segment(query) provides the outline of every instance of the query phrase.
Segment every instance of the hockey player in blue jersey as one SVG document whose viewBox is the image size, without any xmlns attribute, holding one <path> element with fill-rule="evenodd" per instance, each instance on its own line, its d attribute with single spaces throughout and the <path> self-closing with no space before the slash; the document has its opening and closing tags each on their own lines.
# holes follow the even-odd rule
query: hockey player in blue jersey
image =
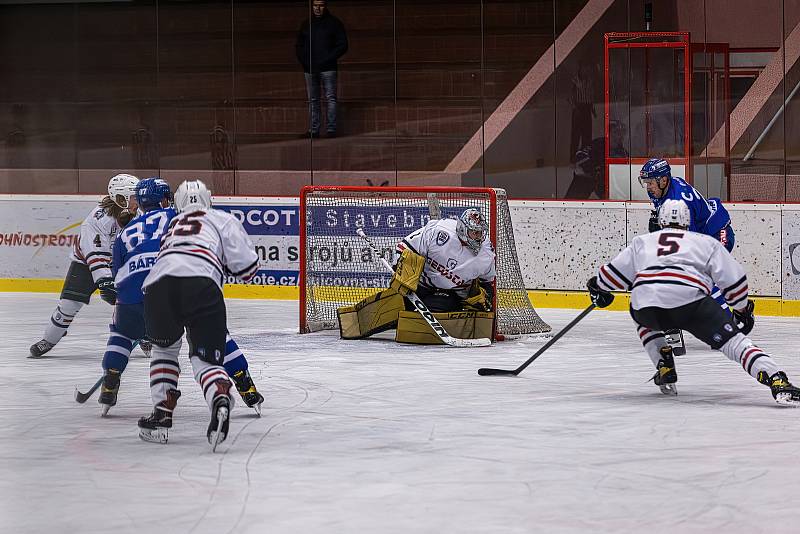
<svg viewBox="0 0 800 534">
<path fill-rule="evenodd" d="M 658 219 L 658 211 L 666 200 L 670 199 L 683 201 L 688 205 L 691 217 L 689 230 L 708 235 L 718 240 L 731 253 L 735 243 L 735 234 L 731 224 L 730 216 L 719 198 L 705 199 L 696 189 L 681 178 L 672 176 L 669 162 L 660 158 L 652 158 L 645 163 L 639 174 L 640 185 L 645 188 L 654 206 L 649 222 L 649 232 L 655 232 L 661 229 Z M 675 355 L 686 354 L 682 334 L 678 331 L 666 331 L 668 342 L 673 348 Z M 714 287 L 711 296 L 726 310 L 730 312 L 719 288 Z"/>
<path fill-rule="evenodd" d="M 731 223 L 730 217 L 719 198 L 711 198 L 707 200 L 692 186 L 681 178 L 672 176 L 669 163 L 665 159 L 653 158 L 646 162 L 639 173 L 639 183 L 647 189 L 647 193 L 654 205 L 650 220 L 649 229 L 652 233 L 661 229 L 658 222 L 658 210 L 667 199 L 682 200 L 689 206 L 691 217 L 690 231 L 706 234 L 718 240 L 729 252 L 733 249 L 735 242 L 735 236 Z"/>
<path fill-rule="evenodd" d="M 135 341 L 145 339 L 145 330 L 142 285 L 155 261 L 159 251 L 161 238 L 177 213 L 170 205 L 172 196 L 168 182 L 158 178 L 149 178 L 139 182 L 135 191 L 140 213 L 119 234 L 113 245 L 112 268 L 117 294 L 113 322 L 102 363 L 104 373 L 99 401 L 102 407 L 102 415 L 106 415 L 109 409 L 116 404 L 121 375 L 127 366 L 129 356 Z M 257 390 L 248 371 L 248 363 L 235 341 L 228 335 L 226 339 L 226 353 L 223 364 L 227 372 L 233 379 L 239 392 L 247 406 L 252 407 L 260 414 L 260 406 L 264 399 Z"/>
</svg>

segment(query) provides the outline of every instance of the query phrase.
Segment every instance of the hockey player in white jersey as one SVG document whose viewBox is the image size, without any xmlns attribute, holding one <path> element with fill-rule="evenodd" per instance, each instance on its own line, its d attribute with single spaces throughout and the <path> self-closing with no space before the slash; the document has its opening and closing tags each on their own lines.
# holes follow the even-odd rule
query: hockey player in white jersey
<svg viewBox="0 0 800 534">
<path fill-rule="evenodd" d="M 793 386 L 775 361 L 746 337 L 754 325 L 753 304 L 748 298 L 747 278 L 741 265 L 728 253 L 720 242 L 712 237 L 688 230 L 691 215 L 685 202 L 671 199 L 665 201 L 659 211 L 660 231 L 635 237 L 629 246 L 610 262 L 600 268 L 597 276 L 591 278 L 587 285 L 593 300 L 598 307 L 608 306 L 613 300 L 612 291 L 631 291 L 630 312 L 637 326 L 639 336 L 656 369 L 653 379 L 664 394 L 676 394 L 677 374 L 671 347 L 666 343 L 663 331 L 675 328 L 684 329 L 742 366 L 745 371 L 761 383 L 770 387 L 773 396 L 780 405 L 800 405 L 800 389 Z M 721 308 L 710 295 L 715 284 L 719 288 L 733 312 L 733 317 Z"/>
<path fill-rule="evenodd" d="M 432 220 L 400 241 L 397 246 L 398 258 L 390 288 L 368 298 L 354 306 L 346 306 L 338 310 L 341 335 L 343 339 L 358 339 L 392 328 L 397 328 L 397 341 L 413 343 L 441 343 L 410 304 L 403 301 L 403 296 L 414 291 L 452 337 L 475 338 L 491 337 L 493 321 L 494 283 L 496 275 L 495 254 L 488 236 L 488 224 L 479 209 L 468 208 L 456 219 L 442 219 Z"/>
<path fill-rule="evenodd" d="M 117 298 L 111 271 L 112 253 L 112 245 L 120 229 L 126 225 L 136 211 L 135 189 L 139 179 L 129 174 L 118 174 L 111 178 L 108 184 L 108 193 L 89 214 L 81 225 L 79 237 L 70 254 L 70 263 L 57 307 L 53 312 L 42 339 L 30 347 L 30 358 L 38 358 L 50 351 L 66 333 L 76 315 L 84 305 L 89 303 L 91 294 L 98 288 L 103 300 L 113 305 Z"/>
<path fill-rule="evenodd" d="M 146 331 L 154 346 L 150 372 L 154 413 L 139 420 L 140 437 L 144 440 L 166 443 L 172 423 L 172 414 L 180 394 L 178 387 L 179 366 L 178 356 L 184 331 L 189 344 L 189 355 L 195 378 L 200 385 L 211 412 L 211 418 L 207 431 L 207 438 L 213 449 L 227 437 L 233 399 L 230 394 L 231 381 L 222 364 L 226 349 L 226 310 L 221 288 L 226 274 L 231 274 L 248 283 L 257 272 L 258 260 L 252 242 L 237 219 L 228 213 L 211 208 L 211 193 L 200 180 L 182 182 L 175 193 L 175 205 L 180 214 L 172 220 L 168 233 L 164 237 L 155 263 L 143 284 Z"/>
</svg>

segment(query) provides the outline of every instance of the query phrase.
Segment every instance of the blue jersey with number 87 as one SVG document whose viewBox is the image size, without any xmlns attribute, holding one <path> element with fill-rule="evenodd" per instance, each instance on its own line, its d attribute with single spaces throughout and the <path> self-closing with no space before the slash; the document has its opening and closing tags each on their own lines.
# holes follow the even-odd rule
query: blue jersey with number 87
<svg viewBox="0 0 800 534">
<path fill-rule="evenodd" d="M 114 243 L 113 252 L 112 269 L 118 294 L 117 304 L 136 304 L 143 302 L 142 285 L 147 275 L 154 264 L 160 248 L 161 237 L 168 231 L 170 221 L 175 217 L 176 213 L 173 207 L 149 211 L 136 217 L 120 232 Z"/>
</svg>

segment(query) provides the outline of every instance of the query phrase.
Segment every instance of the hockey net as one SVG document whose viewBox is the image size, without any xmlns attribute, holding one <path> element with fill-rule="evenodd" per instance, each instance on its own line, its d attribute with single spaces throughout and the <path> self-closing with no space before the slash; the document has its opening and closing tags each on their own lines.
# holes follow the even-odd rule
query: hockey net
<svg viewBox="0 0 800 534">
<path fill-rule="evenodd" d="M 300 260 L 300 333 L 338 328 L 337 307 L 353 304 L 372 294 L 389 286 L 391 274 L 383 269 L 369 247 L 355 232 L 362 227 L 383 257 L 393 265 L 396 259 L 396 245 L 404 237 L 433 219 L 457 217 L 466 209 L 473 207 L 481 210 L 490 226 L 490 238 L 496 250 L 496 290 L 497 332 L 506 336 L 548 332 L 552 329 L 539 317 L 528 298 L 518 260 L 507 199 L 505 190 L 486 188 L 412 187 L 364 187 L 308 186 L 301 191 Z"/>
</svg>

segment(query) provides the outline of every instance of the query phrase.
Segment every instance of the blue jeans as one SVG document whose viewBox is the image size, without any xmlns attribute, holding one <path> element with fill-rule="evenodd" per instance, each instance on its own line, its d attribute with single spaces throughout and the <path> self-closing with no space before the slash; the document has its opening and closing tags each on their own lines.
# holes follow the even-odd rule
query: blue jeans
<svg viewBox="0 0 800 534">
<path fill-rule="evenodd" d="M 322 85 L 327 103 L 327 124 L 326 129 L 328 133 L 335 133 L 337 129 L 336 115 L 337 101 L 337 71 L 325 71 L 318 73 L 305 73 L 306 87 L 309 100 L 310 123 L 310 132 L 313 134 L 318 134 L 320 130 L 321 109 L 320 98 L 320 84 Z"/>
</svg>

